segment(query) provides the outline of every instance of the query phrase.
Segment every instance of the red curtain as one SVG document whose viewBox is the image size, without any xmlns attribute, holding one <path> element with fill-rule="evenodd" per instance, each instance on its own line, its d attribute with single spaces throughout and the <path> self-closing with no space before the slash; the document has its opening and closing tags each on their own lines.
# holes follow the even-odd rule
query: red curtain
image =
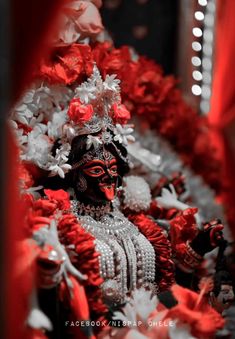
<svg viewBox="0 0 235 339">
<path fill-rule="evenodd" d="M 16 101 L 22 93 L 25 87 L 29 86 L 32 79 L 33 69 L 42 56 L 48 53 L 51 44 L 50 41 L 53 33 L 58 29 L 57 24 L 58 15 L 62 5 L 66 0 L 12 0 L 10 11 L 10 25 L 11 29 L 10 46 L 10 66 L 11 76 L 10 101 L 9 106 L 13 106 Z M 23 206 L 19 199 L 17 189 L 18 170 L 17 165 L 18 151 L 12 134 L 8 132 L 6 143 L 7 152 L 8 156 L 6 180 L 7 192 L 1 192 L 4 198 L 6 207 L 5 212 L 6 222 L 5 233 L 1 239 L 5 248 L 4 258 L 5 262 L 5 270 L 4 277 L 1 277 L 5 287 L 0 291 L 5 302 L 1 310 L 1 320 L 5 321 L 0 325 L 4 327 L 4 339 L 26 339 L 25 332 L 23 331 L 24 323 L 27 313 L 27 299 L 22 296 L 28 283 L 27 276 L 20 279 L 16 278 L 14 269 L 17 257 L 17 241 L 22 240 L 23 226 Z"/>
<path fill-rule="evenodd" d="M 214 128 L 215 134 L 214 134 L 216 143 L 219 148 L 221 158 L 223 166 L 223 178 L 224 190 L 223 199 L 227 205 L 229 221 L 232 228 L 233 235 L 235 236 L 235 156 L 235 34 L 235 22 L 234 18 L 235 8 L 235 0 L 217 0 L 217 18 L 216 31 L 215 60 L 214 75 L 212 95 L 211 110 L 209 116 L 209 120 Z"/>
<path fill-rule="evenodd" d="M 54 33 L 57 29 L 58 14 L 62 5 L 66 0 L 20 0 L 12 0 L 11 15 L 12 39 L 11 50 L 12 66 L 11 64 L 12 76 L 12 96 L 14 101 L 26 85 L 30 82 L 32 75 L 34 66 L 42 55 L 44 55 L 52 45 L 50 41 Z"/>
</svg>

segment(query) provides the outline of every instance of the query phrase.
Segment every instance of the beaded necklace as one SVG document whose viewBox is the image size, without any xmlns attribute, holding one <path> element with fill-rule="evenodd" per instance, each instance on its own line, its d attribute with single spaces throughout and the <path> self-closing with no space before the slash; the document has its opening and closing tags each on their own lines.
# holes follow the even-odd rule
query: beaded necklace
<svg viewBox="0 0 235 339">
<path fill-rule="evenodd" d="M 102 285 L 103 298 L 108 305 L 116 305 L 125 302 L 127 298 L 133 290 L 142 286 L 157 290 L 154 285 L 155 277 L 155 252 L 153 247 L 143 234 L 140 233 L 137 227 L 128 220 L 120 211 L 116 209 L 107 213 L 106 211 L 101 215 L 99 215 L 99 220 L 94 219 L 94 214 L 90 215 L 87 210 L 87 215 L 79 215 L 79 209 L 76 208 L 78 202 L 72 201 L 72 211 L 77 218 L 79 223 L 85 229 L 95 237 L 96 250 L 100 253 L 99 261 L 100 269 L 100 274 L 104 281 Z"/>
</svg>

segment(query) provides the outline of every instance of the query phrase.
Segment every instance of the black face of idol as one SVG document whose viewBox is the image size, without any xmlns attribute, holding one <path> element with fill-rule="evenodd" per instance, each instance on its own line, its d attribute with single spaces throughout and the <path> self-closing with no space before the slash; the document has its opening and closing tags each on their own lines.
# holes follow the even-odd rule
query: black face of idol
<svg viewBox="0 0 235 339">
<path fill-rule="evenodd" d="M 118 166 L 116 157 L 109 151 L 103 148 L 102 151 L 95 153 L 93 159 L 86 162 L 77 169 L 75 186 L 76 186 L 77 197 L 81 202 L 81 200 L 86 203 L 100 204 L 104 204 L 108 202 L 113 200 L 115 196 L 118 180 Z"/>
</svg>

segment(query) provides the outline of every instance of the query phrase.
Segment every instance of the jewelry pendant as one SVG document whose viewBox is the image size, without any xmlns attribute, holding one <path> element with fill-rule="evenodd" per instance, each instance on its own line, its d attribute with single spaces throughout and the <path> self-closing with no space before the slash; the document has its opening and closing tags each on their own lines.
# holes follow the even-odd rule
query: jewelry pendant
<svg viewBox="0 0 235 339">
<path fill-rule="evenodd" d="M 115 280 L 113 279 L 109 279 L 104 282 L 101 287 L 102 292 L 102 296 L 104 301 L 107 305 L 113 306 L 115 304 L 119 304 L 122 302 L 123 296 L 121 292 L 120 284 Z"/>
</svg>

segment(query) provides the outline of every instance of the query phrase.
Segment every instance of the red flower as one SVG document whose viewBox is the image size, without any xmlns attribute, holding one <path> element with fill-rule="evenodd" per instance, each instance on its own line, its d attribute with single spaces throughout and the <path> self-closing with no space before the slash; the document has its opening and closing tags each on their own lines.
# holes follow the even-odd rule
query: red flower
<svg viewBox="0 0 235 339">
<path fill-rule="evenodd" d="M 49 60 L 44 60 L 40 68 L 39 72 L 39 76 L 44 78 L 51 83 L 62 84 L 71 84 L 76 81 L 80 79 L 85 75 L 90 75 L 93 67 L 93 63 L 91 59 L 91 51 L 90 46 L 86 45 L 73 44 L 71 45 L 62 45 L 55 48 L 52 53 Z"/>
<path fill-rule="evenodd" d="M 44 192 L 50 201 L 51 202 L 56 202 L 58 208 L 62 210 L 68 210 L 70 207 L 69 197 L 69 193 L 61 189 L 59 190 L 55 190 L 45 189 Z"/>
<path fill-rule="evenodd" d="M 33 178 L 31 174 L 26 168 L 23 163 L 20 163 L 19 166 L 19 177 L 22 187 L 25 189 L 29 188 L 33 186 L 34 182 Z"/>
<path fill-rule="evenodd" d="M 93 109 L 92 105 L 83 105 L 79 99 L 72 99 L 70 103 L 69 109 L 67 114 L 72 121 L 77 124 L 82 124 L 88 121 L 92 118 L 93 113 Z"/>
<path fill-rule="evenodd" d="M 171 289 L 175 298 L 179 303 L 174 307 L 169 310 L 166 316 L 167 319 L 177 319 L 184 323 L 189 324 L 191 328 L 192 335 L 200 339 L 210 338 L 214 337 L 215 332 L 219 329 L 223 328 L 225 322 L 221 315 L 210 306 L 204 298 L 200 298 L 199 294 L 175 284 Z"/>
<path fill-rule="evenodd" d="M 125 124 L 130 118 L 130 113 L 127 109 L 125 105 L 121 104 L 114 103 L 111 108 L 113 112 L 113 117 L 115 121 L 116 122 L 121 124 Z"/>
<path fill-rule="evenodd" d="M 46 195 L 50 200 L 54 199 L 55 200 L 64 200 L 69 199 L 69 194 L 65 191 L 61 189 L 59 190 L 55 190 L 45 189 L 44 191 Z"/>
<path fill-rule="evenodd" d="M 118 80 L 123 78 L 122 74 L 123 74 L 130 68 L 131 58 L 129 47 L 125 46 L 118 49 L 113 48 L 113 45 L 109 42 L 101 43 L 96 44 L 92 52 L 93 58 L 101 72 L 104 77 L 108 74 L 117 74 Z"/>
</svg>

